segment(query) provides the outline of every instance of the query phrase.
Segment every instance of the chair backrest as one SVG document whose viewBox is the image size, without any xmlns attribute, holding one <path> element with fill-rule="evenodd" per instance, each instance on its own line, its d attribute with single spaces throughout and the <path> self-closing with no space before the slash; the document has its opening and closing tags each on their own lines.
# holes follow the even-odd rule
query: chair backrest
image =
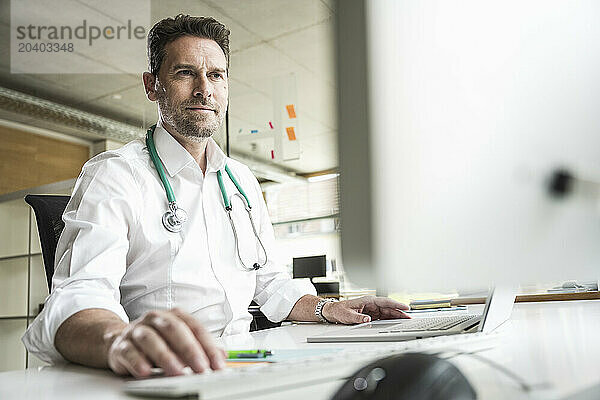
<svg viewBox="0 0 600 400">
<path fill-rule="evenodd" d="M 70 198 L 69 196 L 51 195 L 26 195 L 25 200 L 33 209 L 35 213 L 40 240 L 45 271 L 49 290 L 50 290 L 54 269 L 55 255 L 58 241 L 64 227 L 64 223 L 62 220 L 62 215 Z"/>
</svg>

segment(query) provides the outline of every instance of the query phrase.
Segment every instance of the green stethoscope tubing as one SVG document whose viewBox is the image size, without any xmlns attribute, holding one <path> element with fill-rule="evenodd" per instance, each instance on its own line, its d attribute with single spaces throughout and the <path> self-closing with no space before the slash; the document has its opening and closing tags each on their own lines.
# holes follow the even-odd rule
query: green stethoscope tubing
<svg viewBox="0 0 600 400">
<path fill-rule="evenodd" d="M 161 159 L 158 155 L 153 138 L 154 131 L 157 125 L 153 125 L 148 129 L 146 137 L 146 142 L 150 156 L 158 173 L 162 183 L 165 189 L 167 197 L 169 203 L 176 203 L 174 193 L 170 184 L 167 178 L 163 167 L 162 162 L 156 162 Z"/>
<path fill-rule="evenodd" d="M 148 130 L 146 136 L 146 143 L 150 157 L 157 171 L 166 193 L 169 205 L 169 209 L 163 216 L 163 224 L 165 228 L 171 232 L 176 233 L 180 231 L 184 222 L 187 220 L 187 213 L 182 209 L 178 207 L 173 190 L 167 177 L 154 143 L 153 136 L 156 125 L 152 125 Z M 268 260 L 268 256 L 264 246 L 256 230 L 251 211 L 252 207 L 248 198 L 241 186 L 229 168 L 225 163 L 225 170 L 230 179 L 240 193 L 236 193 L 232 196 L 242 196 L 244 201 L 245 207 L 250 220 L 254 235 L 260 245 L 265 256 L 263 264 L 255 263 L 249 268 L 242 260 L 239 248 L 239 243 L 236 229 L 231 216 L 232 206 L 226 190 L 221 171 L 217 171 L 217 178 L 226 213 L 230 222 L 234 236 L 236 247 L 237 256 L 242 265 L 243 269 L 248 271 L 257 270 L 265 266 Z"/>
<path fill-rule="evenodd" d="M 225 209 L 231 209 L 231 205 L 229 200 L 227 194 L 223 180 L 221 171 L 219 170 L 217 173 L 217 178 L 222 196 L 224 203 Z M 251 209 L 250 201 L 240 185 L 230 170 L 227 164 L 225 166 L 225 170 L 227 174 L 240 193 L 244 198 L 246 202 L 248 209 Z"/>
</svg>

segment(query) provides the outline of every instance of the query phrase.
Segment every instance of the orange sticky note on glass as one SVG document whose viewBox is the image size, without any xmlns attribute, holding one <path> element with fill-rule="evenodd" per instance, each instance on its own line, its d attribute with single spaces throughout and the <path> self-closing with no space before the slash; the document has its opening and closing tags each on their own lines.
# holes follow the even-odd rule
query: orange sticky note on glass
<svg viewBox="0 0 600 400">
<path fill-rule="evenodd" d="M 296 140 L 296 137 L 294 127 L 286 127 L 286 130 L 288 137 L 289 140 L 292 141 Z"/>
<path fill-rule="evenodd" d="M 296 116 L 295 109 L 293 104 L 288 104 L 290 105 L 286 105 L 286 109 L 289 117 L 291 119 L 296 118 Z"/>
</svg>

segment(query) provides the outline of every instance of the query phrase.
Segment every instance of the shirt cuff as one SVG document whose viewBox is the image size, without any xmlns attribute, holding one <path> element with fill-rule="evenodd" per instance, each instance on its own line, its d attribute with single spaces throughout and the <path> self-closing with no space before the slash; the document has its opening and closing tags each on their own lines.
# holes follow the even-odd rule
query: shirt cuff
<svg viewBox="0 0 600 400">
<path fill-rule="evenodd" d="M 283 321 L 290 313 L 297 301 L 303 296 L 308 294 L 316 296 L 316 289 L 308 279 L 287 279 L 279 288 L 263 302 L 260 301 L 263 296 L 259 296 L 254 300 L 261 305 L 260 310 L 270 321 L 275 322 Z"/>
<path fill-rule="evenodd" d="M 103 309 L 111 311 L 120 317 L 124 322 L 128 323 L 129 319 L 121 304 L 114 299 L 112 292 L 106 289 L 89 287 L 89 284 L 76 287 L 56 288 L 46 302 L 44 308 L 31 324 L 21 339 L 27 350 L 41 360 L 51 364 L 67 362 L 55 347 L 54 343 L 56 332 L 63 322 L 76 313 L 85 309 Z"/>
</svg>

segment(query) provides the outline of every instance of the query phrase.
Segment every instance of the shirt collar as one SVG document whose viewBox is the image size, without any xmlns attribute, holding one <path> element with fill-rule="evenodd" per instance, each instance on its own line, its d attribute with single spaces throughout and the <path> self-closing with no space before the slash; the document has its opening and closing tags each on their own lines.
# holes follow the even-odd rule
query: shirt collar
<svg viewBox="0 0 600 400">
<path fill-rule="evenodd" d="M 156 149 L 162 163 L 171 177 L 177 174 L 184 168 L 192 163 L 199 168 L 195 160 L 192 156 L 170 133 L 165 130 L 160 121 L 159 121 L 154 132 L 154 138 Z M 206 150 L 207 166 L 206 173 L 213 172 L 223 169 L 226 163 L 226 156 L 215 141 L 210 137 L 207 142 Z"/>
</svg>

